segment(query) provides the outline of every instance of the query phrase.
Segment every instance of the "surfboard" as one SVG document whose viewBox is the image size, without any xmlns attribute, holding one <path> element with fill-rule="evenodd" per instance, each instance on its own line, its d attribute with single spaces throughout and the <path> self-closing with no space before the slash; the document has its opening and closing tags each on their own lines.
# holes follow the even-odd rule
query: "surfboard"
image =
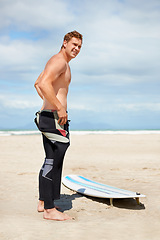
<svg viewBox="0 0 160 240">
<path fill-rule="evenodd" d="M 101 183 L 91 180 L 82 176 L 76 175 L 68 175 L 64 177 L 63 176 L 62 182 L 64 186 L 68 188 L 81 194 L 86 195 L 93 197 L 104 198 L 109 198 L 111 206 L 113 206 L 113 199 L 114 199 L 135 198 L 138 204 L 140 204 L 139 198 L 146 197 L 146 196 L 137 192 L 134 192 L 126 190 L 111 186 Z"/>
</svg>

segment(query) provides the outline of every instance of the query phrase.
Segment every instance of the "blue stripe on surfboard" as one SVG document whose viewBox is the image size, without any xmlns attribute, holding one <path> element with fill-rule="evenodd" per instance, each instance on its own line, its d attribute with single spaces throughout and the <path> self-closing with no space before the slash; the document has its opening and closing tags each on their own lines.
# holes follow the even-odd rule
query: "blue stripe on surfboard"
<svg viewBox="0 0 160 240">
<path fill-rule="evenodd" d="M 96 182 L 92 180 L 90 180 L 84 177 L 80 176 L 77 176 L 80 178 L 86 181 L 97 185 L 106 187 L 111 189 L 115 189 L 120 191 L 127 192 L 133 194 L 134 192 L 122 189 L 114 187 L 104 184 Z"/>
<path fill-rule="evenodd" d="M 116 191 L 108 190 L 111 192 L 106 192 L 108 191 L 101 188 L 95 187 L 84 183 L 78 182 L 80 181 L 75 180 L 68 176 L 65 177 L 65 178 L 70 181 L 79 185 L 84 186 L 82 187 L 87 187 L 94 190 L 104 193 L 108 194 L 109 195 L 113 193 L 116 193 L 117 195 L 117 192 Z M 131 195 L 123 193 L 118 193 L 120 195 L 124 195 L 129 196 Z"/>
</svg>

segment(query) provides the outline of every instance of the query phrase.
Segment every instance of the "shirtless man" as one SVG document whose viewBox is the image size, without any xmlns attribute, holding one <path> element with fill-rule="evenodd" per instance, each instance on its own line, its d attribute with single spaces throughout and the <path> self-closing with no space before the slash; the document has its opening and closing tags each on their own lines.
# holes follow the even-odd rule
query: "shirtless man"
<svg viewBox="0 0 160 240">
<path fill-rule="evenodd" d="M 46 219 L 55 220 L 59 220 L 61 221 L 71 219 L 71 217 L 64 213 L 58 211 L 54 204 L 54 200 L 59 199 L 60 197 L 60 190 L 61 180 L 62 166 L 65 153 L 69 145 L 69 137 L 67 107 L 67 100 L 68 88 L 71 81 L 71 74 L 69 65 L 69 61 L 77 56 L 80 51 L 82 44 L 82 35 L 74 30 L 73 32 L 67 33 L 64 38 L 63 44 L 59 53 L 51 57 L 51 58 L 46 64 L 45 68 L 38 78 L 34 85 L 39 95 L 43 100 L 43 105 L 40 111 L 36 113 L 37 117 L 35 118 L 35 122 L 37 126 L 42 133 L 44 149 L 46 155 L 44 163 L 40 171 L 39 176 L 39 195 L 38 212 L 44 212 L 42 216 Z"/>
</svg>

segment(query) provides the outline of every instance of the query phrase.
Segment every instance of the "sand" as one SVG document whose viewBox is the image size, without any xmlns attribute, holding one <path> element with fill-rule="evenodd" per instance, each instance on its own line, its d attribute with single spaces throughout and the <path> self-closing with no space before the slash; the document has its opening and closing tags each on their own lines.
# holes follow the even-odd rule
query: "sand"
<svg viewBox="0 0 160 240">
<path fill-rule="evenodd" d="M 0 137 L 0 152 L 1 170 L 0 179 L 1 183 L 0 192 L 0 209 L 1 213 L 0 222 L 0 240 L 39 240 L 43 239 L 56 240 L 63 239 L 104 240 L 108 239 L 119 240 L 126 240 L 130 239 L 139 240 L 159 240 L 160 236 L 160 134 L 152 134 L 148 135 L 71 135 L 71 145 L 66 154 L 63 171 L 63 176 L 69 174 L 80 174 L 91 179 L 107 184 L 133 191 L 137 191 L 148 196 L 141 200 L 142 205 L 137 205 L 135 199 L 114 200 L 114 207 L 110 207 L 108 199 L 97 199 L 82 196 L 62 186 L 61 193 L 61 199 L 56 203 L 61 209 L 76 219 L 62 222 L 52 221 L 43 219 L 43 214 L 37 212 L 38 187 L 38 173 L 44 158 L 44 154 L 40 135 Z"/>
</svg>

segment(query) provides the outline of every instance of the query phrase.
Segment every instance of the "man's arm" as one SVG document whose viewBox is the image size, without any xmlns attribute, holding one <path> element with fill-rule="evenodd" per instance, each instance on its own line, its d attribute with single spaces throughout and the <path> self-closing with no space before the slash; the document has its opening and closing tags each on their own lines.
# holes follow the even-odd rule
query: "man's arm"
<svg viewBox="0 0 160 240">
<path fill-rule="evenodd" d="M 59 118 L 58 122 L 62 125 L 66 123 L 68 116 L 65 109 L 57 98 L 55 92 L 53 85 L 57 80 L 61 74 L 63 74 L 66 70 L 67 66 L 65 61 L 61 59 L 56 59 L 56 61 L 50 60 L 47 64 L 45 68 L 44 72 L 37 84 L 38 84 L 38 88 L 39 88 L 41 92 L 43 97 L 53 106 L 56 111 L 57 109 L 57 111 Z"/>
<path fill-rule="evenodd" d="M 39 83 L 42 76 L 44 72 L 44 70 L 39 76 L 36 81 L 34 85 L 34 86 L 36 89 L 39 96 L 43 99 L 43 95 L 38 85 L 38 83 Z"/>
</svg>

